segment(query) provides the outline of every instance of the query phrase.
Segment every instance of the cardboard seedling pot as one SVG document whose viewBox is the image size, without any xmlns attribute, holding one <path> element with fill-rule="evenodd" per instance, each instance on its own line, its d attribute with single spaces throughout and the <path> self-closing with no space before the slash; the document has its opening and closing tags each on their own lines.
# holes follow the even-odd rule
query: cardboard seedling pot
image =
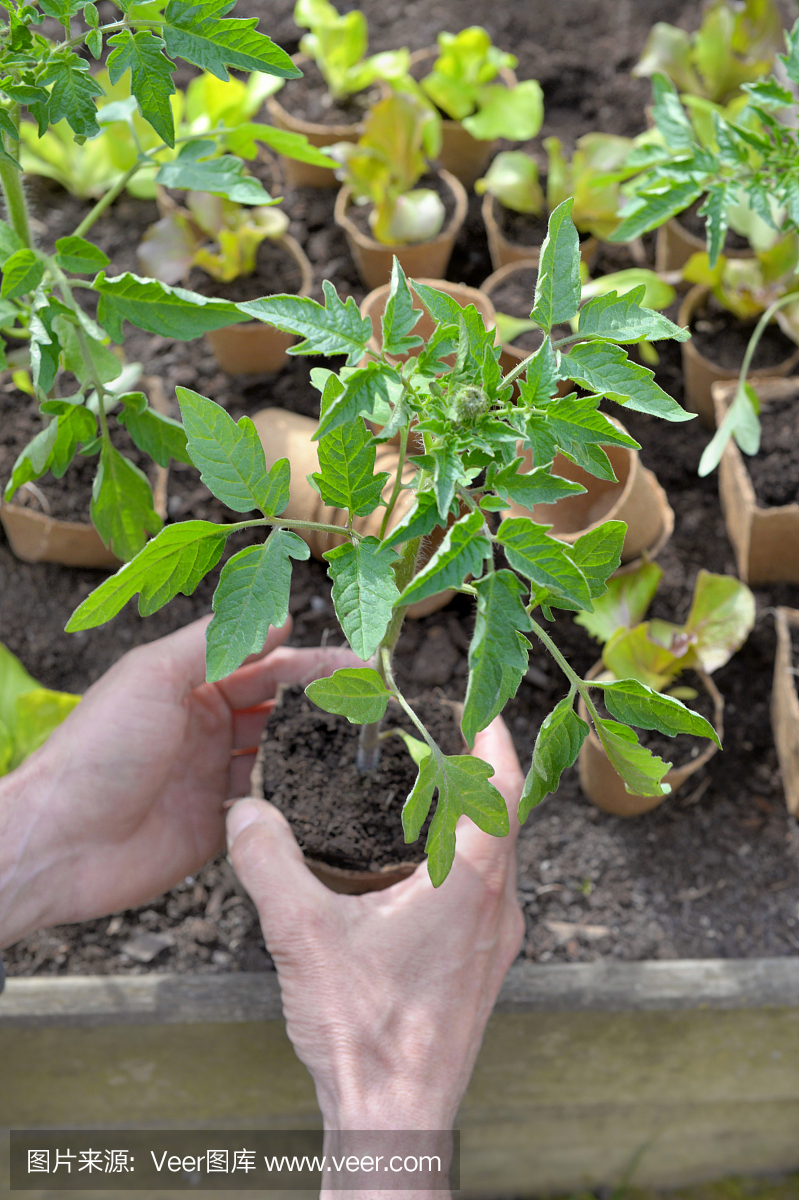
<svg viewBox="0 0 799 1200">
<path fill-rule="evenodd" d="M 778 582 L 799 583 L 799 505 L 795 502 L 783 506 L 760 507 L 742 454 L 732 438 L 725 447 L 719 467 L 719 493 L 728 535 L 735 551 L 739 578 L 751 585 Z M 799 403 L 799 382 L 795 379 L 760 381 L 756 388 L 762 406 L 766 407 L 770 400 L 793 398 Z M 736 384 L 713 384 L 712 394 L 718 421 L 722 420 L 735 393 Z"/>
<path fill-rule="evenodd" d="M 350 187 L 342 187 L 337 196 L 334 212 L 334 220 L 344 231 L 352 255 L 364 284 L 372 290 L 390 282 L 393 258 L 398 258 L 406 275 L 410 277 L 424 277 L 435 280 L 444 276 L 458 234 L 467 214 L 468 203 L 466 193 L 460 181 L 444 169 L 437 173 L 452 195 L 455 203 L 455 211 L 440 233 L 436 237 L 424 242 L 392 246 L 383 244 L 364 234 L 349 217 L 348 210 L 353 201 Z"/>
<path fill-rule="evenodd" d="M 655 268 L 657 272 L 679 272 L 693 254 L 699 252 L 706 252 L 707 248 L 705 239 L 692 234 L 679 222 L 678 218 L 671 218 L 657 230 Z M 749 258 L 753 256 L 752 249 L 725 251 L 726 258 Z"/>
<path fill-rule="evenodd" d="M 499 202 L 489 193 L 485 193 L 483 200 L 481 210 L 487 236 L 492 266 L 495 272 L 509 264 L 524 260 L 529 263 L 530 259 L 537 267 L 539 259 L 541 247 L 514 243 L 507 239 L 500 226 L 497 216 Z M 598 248 L 598 240 L 590 235 L 580 241 L 580 254 L 582 261 L 588 265 L 592 260 Z"/>
<path fill-rule="evenodd" d="M 799 609 L 779 607 L 775 610 L 777 643 L 771 705 L 771 721 L 788 811 L 795 816 L 799 811 L 799 696 L 797 689 L 799 678 L 799 654 L 794 659 L 791 642 L 791 628 L 799 630 Z"/>
<path fill-rule="evenodd" d="M 627 792 L 623 781 L 611 764 L 592 726 L 582 746 L 578 759 L 578 770 L 581 788 L 588 799 L 603 811 L 625 817 L 633 817 L 649 811 L 660 805 L 666 797 L 640 796 Z M 684 763 L 673 766 L 664 777 L 674 795 L 686 781 L 715 754 L 718 748 L 713 742 L 708 741 L 703 749 L 693 758 Z M 724 701 L 711 678 L 698 670 L 696 675 L 714 702 L 713 725 L 721 741 L 723 738 L 723 715 Z M 601 660 L 589 670 L 586 679 L 593 679 L 605 668 Z M 578 707 L 580 717 L 587 722 L 589 716 L 581 698 Z"/>
<path fill-rule="evenodd" d="M 709 428 L 715 428 L 716 420 L 711 388 L 714 383 L 738 380 L 739 371 L 720 366 L 699 352 L 694 345 L 692 338 L 681 344 L 686 409 L 698 413 L 702 423 Z M 689 327 L 696 312 L 703 306 L 710 294 L 709 289 L 701 285 L 696 285 L 685 295 L 679 310 L 678 325 Z M 769 368 L 749 372 L 748 378 L 753 383 L 759 380 L 784 377 L 791 373 L 799 363 L 799 348 L 781 363 Z"/>
<path fill-rule="evenodd" d="M 252 321 L 207 332 L 205 336 L 212 347 L 219 366 L 230 375 L 236 376 L 240 375 L 274 373 L 283 367 L 288 357 L 288 349 L 296 340 L 293 335 L 287 334 L 259 321 Z M 297 295 L 304 297 L 310 294 L 313 284 L 313 271 L 310 263 L 297 241 L 289 235 L 284 235 L 276 242 L 290 254 L 300 270 L 302 282 Z"/>
<path fill-rule="evenodd" d="M 482 317 L 487 331 L 495 327 L 495 311 L 491 302 L 484 292 L 461 283 L 455 283 L 437 278 L 419 278 L 418 282 L 432 287 L 452 297 L 462 308 L 473 304 Z M 390 283 L 385 283 L 369 292 L 360 305 L 360 312 L 362 317 L 371 319 L 374 332 L 367 345 L 367 354 L 363 362 L 370 356 L 380 358 L 381 346 L 380 332 L 382 318 L 390 291 Z M 436 323 L 424 307 L 422 302 L 412 288 L 414 305 L 423 311 L 412 333 L 427 342 L 435 330 Z M 397 363 L 419 353 L 423 345 L 402 356 L 387 356 L 390 362 Z M 454 366 L 456 356 L 452 354 L 446 361 Z"/>
<path fill-rule="evenodd" d="M 321 148 L 343 141 L 357 142 L 362 130 L 360 123 L 325 125 L 305 120 L 300 114 L 290 111 L 283 106 L 276 96 L 269 96 L 266 102 L 270 119 L 277 128 L 305 135 L 313 146 Z M 335 188 L 339 186 L 334 167 L 330 169 L 280 156 L 279 160 L 286 181 L 296 187 L 305 186 Z M 293 64 L 305 72 L 312 61 L 301 53 L 292 56 Z"/>
<path fill-rule="evenodd" d="M 55 563 L 65 566 L 116 570 L 122 563 L 103 543 L 98 532 L 91 523 L 55 519 L 45 514 L 12 502 L 0 504 L 0 519 L 13 554 L 22 561 L 34 563 Z"/>
</svg>

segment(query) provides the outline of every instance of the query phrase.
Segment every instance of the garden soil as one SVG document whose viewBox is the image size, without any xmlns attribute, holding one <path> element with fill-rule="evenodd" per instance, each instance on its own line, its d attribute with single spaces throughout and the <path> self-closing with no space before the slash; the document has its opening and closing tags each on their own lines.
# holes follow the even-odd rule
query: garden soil
<svg viewBox="0 0 799 1200">
<path fill-rule="evenodd" d="M 778 603 L 799 608 L 799 586 L 778 585 L 757 589 L 757 624 L 744 649 L 713 677 L 725 698 L 725 747 L 679 795 L 642 817 L 628 820 L 603 814 L 584 799 L 573 770 L 527 822 L 519 838 L 519 890 L 528 925 L 522 956 L 540 962 L 794 955 L 799 951 L 799 825 L 786 811 L 768 715 L 775 642 L 772 610 Z M 652 22 L 667 19 L 695 29 L 698 6 L 685 0 L 622 0 L 611 6 L 589 0 L 488 4 L 474 0 L 363 0 L 374 51 L 403 43 L 415 49 L 432 44 L 438 31 L 480 22 L 521 60 L 517 75 L 541 80 L 547 112 L 541 137 L 554 134 L 568 144 L 593 128 L 633 136 L 642 128 L 649 83 L 629 76 Z M 32 935 L 3 953 L 10 975 L 183 971 L 216 972 L 260 969 L 269 965 L 253 907 L 222 858 L 136 911 Z M 104 577 L 101 572 L 19 563 L 0 540 L 0 637 L 46 686 L 82 692 L 130 647 L 153 640 L 209 611 L 216 573 L 190 597 L 179 596 L 157 615 L 143 620 L 131 604 L 108 626 L 67 637 L 62 631 L 69 614 Z M 674 536 L 658 559 L 666 575 L 651 612 L 666 619 L 684 621 L 699 568 L 733 574 L 736 566 L 719 508 L 716 477 L 698 478 L 698 461 L 709 436 L 697 422 L 673 425 L 611 406 L 641 445 L 642 462 L 656 472 L 677 515 Z M 131 330 L 124 352 L 150 376 L 159 376 L 171 404 L 176 383 L 191 387 L 223 404 L 235 418 L 274 405 L 313 415 L 318 409 L 307 360 L 296 359 L 275 377 L 236 381 L 218 370 L 210 348 Z M 456 700 L 464 695 L 473 611 L 461 596 L 439 613 L 406 625 L 397 655 L 397 680 L 409 696 L 435 687 Z M 284 189 L 292 230 L 314 263 L 316 296 L 325 277 L 359 301 L 364 295 L 341 233 L 331 220 L 335 192 Z M 504 713 L 526 768 L 540 723 L 565 692 L 563 677 L 542 647 L 533 645 L 526 680 Z M 341 644 L 323 563 L 296 564 L 290 607 L 294 620 L 293 645 Z M 123 198 L 97 223 L 96 239 L 113 260 L 109 273 L 136 268 L 135 245 L 157 214 L 154 204 Z M 172 518 L 231 519 L 189 467 L 170 470 L 168 512 Z M 477 198 L 471 198 L 470 214 L 451 262 L 448 277 L 478 286 L 491 271 Z M 45 244 L 71 231 L 86 208 L 48 185 L 36 186 L 37 232 Z M 577 669 L 585 673 L 598 658 L 598 647 L 567 613 L 559 613 L 550 632 Z M 30 405 L 5 373 L 0 379 L 3 458 L 0 465 L 5 483 L 15 451 L 8 415 Z M 273 0 L 265 27 L 293 53 L 300 37 L 290 18 L 294 0 Z M 679 346 L 659 342 L 658 382 L 679 400 L 682 396 Z M 262 0 L 239 0 L 237 14 L 266 16 Z M 540 138 L 529 145 L 545 168 Z M 246 543 L 240 535 L 230 540 L 229 555 Z M 190 74 L 182 68 L 175 81 L 184 87 Z"/>
</svg>

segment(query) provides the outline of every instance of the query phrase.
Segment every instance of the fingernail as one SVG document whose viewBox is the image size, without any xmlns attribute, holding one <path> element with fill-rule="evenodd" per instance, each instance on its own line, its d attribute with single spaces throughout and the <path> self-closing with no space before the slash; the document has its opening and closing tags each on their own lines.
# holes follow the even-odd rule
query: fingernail
<svg viewBox="0 0 799 1200">
<path fill-rule="evenodd" d="M 234 842 L 245 829 L 259 819 L 260 814 L 259 807 L 256 802 L 248 798 L 244 798 L 235 802 L 227 814 L 226 827 L 228 850 L 232 849 Z"/>
</svg>

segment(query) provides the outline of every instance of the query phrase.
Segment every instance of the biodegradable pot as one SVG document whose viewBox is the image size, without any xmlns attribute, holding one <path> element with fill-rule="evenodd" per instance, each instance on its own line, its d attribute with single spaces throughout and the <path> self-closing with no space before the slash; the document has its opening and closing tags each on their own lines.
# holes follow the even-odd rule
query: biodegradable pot
<svg viewBox="0 0 799 1200">
<path fill-rule="evenodd" d="M 364 284 L 373 290 L 390 281 L 394 255 L 398 258 L 406 275 L 412 277 L 421 276 L 433 280 L 442 278 L 446 270 L 456 239 L 467 214 L 468 203 L 466 193 L 460 181 L 444 169 L 437 173 L 453 195 L 456 210 L 444 228 L 436 237 L 421 243 L 387 246 L 364 234 L 349 217 L 348 210 L 352 202 L 352 193 L 350 187 L 343 187 L 337 195 L 334 212 L 335 221 L 344 230 L 350 250 Z"/>
<path fill-rule="evenodd" d="M 728 535 L 735 551 L 738 573 L 743 582 L 754 585 L 777 582 L 799 583 L 799 505 L 795 502 L 782 506 L 763 507 L 759 505 L 743 455 L 731 438 L 725 447 L 719 466 L 719 493 Z M 799 382 L 795 379 L 760 381 L 756 391 L 764 407 L 772 399 L 795 398 L 799 404 Z M 735 393 L 737 384 L 713 384 L 712 393 L 717 420 L 721 422 Z"/>
<path fill-rule="evenodd" d="M 541 247 L 520 244 L 509 241 L 503 232 L 497 219 L 497 206 L 499 202 L 489 193 L 485 193 L 483 200 L 481 210 L 487 236 L 492 266 L 495 272 L 509 264 L 524 260 L 527 265 L 531 262 L 537 267 L 539 259 Z M 580 254 L 582 261 L 588 265 L 592 260 L 598 248 L 598 242 L 595 237 L 589 236 L 580 241 Z"/>
<path fill-rule="evenodd" d="M 313 419 L 278 408 L 268 408 L 255 413 L 252 418 L 264 447 L 267 468 L 285 456 L 291 463 L 290 499 L 283 515 L 288 519 L 346 526 L 346 512 L 324 504 L 307 477 L 319 470 L 317 443 L 311 440 L 318 423 Z M 325 552 L 346 541 L 345 537 L 312 530 L 296 529 L 297 533 L 309 546 L 314 557 L 321 560 Z M 377 446 L 375 472 L 389 471 L 389 478 L 383 493 L 385 499 L 389 499 L 393 485 L 393 474 L 399 461 L 396 445 L 385 443 Z M 409 606 L 408 615 L 414 618 L 425 616 L 443 607 L 453 598 L 454 592 L 448 590 Z M 384 513 L 384 508 L 379 508 L 372 513 L 354 520 L 354 530 L 364 535 L 378 536 Z M 402 490 L 394 509 L 391 529 L 410 509 L 415 501 L 411 490 Z M 438 528 L 425 542 L 425 561 L 430 558 L 444 536 L 444 531 Z M 409 481 L 416 471 L 410 463 L 403 474 L 404 480 Z"/>
<path fill-rule="evenodd" d="M 469 191 L 473 188 L 475 181 L 484 174 L 499 144 L 498 139 L 489 141 L 477 139 L 466 130 L 460 121 L 449 119 L 442 115 L 441 124 L 442 141 L 438 161 L 441 166 L 457 178 Z M 411 68 L 421 64 L 432 63 L 441 55 L 437 45 L 413 53 L 410 60 Z M 515 73 L 507 67 L 499 71 L 498 79 L 510 89 L 516 87 L 517 81 Z"/>
<path fill-rule="evenodd" d="M 555 456 L 551 474 L 581 483 L 587 490 L 583 493 L 566 497 L 553 504 L 537 504 L 531 510 L 515 503 L 503 512 L 505 517 L 531 517 L 536 522 L 552 526 L 548 535 L 570 544 L 608 520 L 622 520 L 628 524 L 619 569 L 631 570 L 638 565 L 643 554 L 652 559 L 662 550 L 673 532 L 674 515 L 667 498 L 654 473 L 643 466 L 634 447 L 603 446 L 617 477 L 616 483 L 596 478 L 560 454 Z M 528 470 L 533 468 L 531 450 L 518 449 L 525 458 Z M 623 429 L 621 422 L 613 422 Z"/>
<path fill-rule="evenodd" d="M 5 502 L 0 505 L 0 520 L 14 555 L 23 561 L 32 563 L 47 562 L 65 566 L 116 570 L 123 563 L 103 543 L 98 532 L 91 523 L 55 519 L 43 513 L 9 502 Z"/>
<path fill-rule="evenodd" d="M 681 345 L 686 407 L 699 415 L 701 422 L 710 429 L 715 428 L 716 420 L 711 388 L 714 383 L 739 379 L 739 371 L 720 366 L 700 353 L 690 339 Z M 695 285 L 685 296 L 679 309 L 678 324 L 689 327 L 695 314 L 711 295 L 709 289 L 701 285 Z M 799 347 L 788 358 L 774 367 L 750 372 L 748 377 L 751 382 L 764 379 L 785 377 L 793 371 L 799 362 Z"/>
<path fill-rule="evenodd" d="M 305 135 L 310 143 L 319 149 L 342 141 L 357 142 L 363 128 L 361 123 L 329 125 L 324 125 L 308 121 L 284 108 L 276 96 L 269 96 L 266 102 L 271 121 L 277 128 Z M 340 185 L 335 173 L 336 167 L 326 168 L 280 156 L 279 161 L 287 182 L 296 187 L 306 186 L 334 188 Z M 293 64 L 302 69 L 313 61 L 301 52 L 292 57 Z"/>
<path fill-rule="evenodd" d="M 775 611 L 775 621 L 777 636 L 777 644 L 771 704 L 771 721 L 788 811 L 795 816 L 799 811 L 799 696 L 797 692 L 797 670 L 799 666 L 799 655 L 794 663 L 791 641 L 791 628 L 799 629 L 799 609 L 779 607 Z"/>
<path fill-rule="evenodd" d="M 254 374 L 275 373 L 284 366 L 287 360 L 289 347 L 295 342 L 296 338 L 259 321 L 253 321 L 208 331 L 205 336 L 212 347 L 219 366 L 232 376 Z M 299 268 L 302 280 L 298 296 L 309 296 L 313 286 L 313 270 L 311 264 L 296 240 L 289 235 L 283 235 L 278 241 L 289 253 Z"/>
<path fill-rule="evenodd" d="M 482 317 L 487 330 L 495 327 L 495 313 L 493 305 L 482 289 L 478 290 L 461 283 L 455 283 L 437 278 L 419 278 L 418 282 L 435 288 L 449 295 L 463 308 L 473 304 Z M 360 306 L 361 317 L 371 319 L 375 332 L 381 328 L 380 324 L 390 292 L 390 283 L 384 283 L 367 294 Z M 436 328 L 436 323 L 424 307 L 423 303 L 412 289 L 414 301 L 422 307 L 422 314 L 412 332 L 427 342 Z M 367 345 L 367 353 L 376 358 L 381 355 L 381 339 L 374 332 Z M 397 356 L 387 356 L 390 362 L 397 363 L 417 354 L 424 347 L 419 347 L 405 355 Z M 446 361 L 454 366 L 456 357 L 454 353 Z"/>
<path fill-rule="evenodd" d="M 627 792 L 622 779 L 611 764 L 592 726 L 590 726 L 588 736 L 583 743 L 578 760 L 578 769 L 581 788 L 588 799 L 603 811 L 625 817 L 632 817 L 646 812 L 660 805 L 666 797 L 641 796 Z M 671 786 L 671 795 L 675 794 L 688 778 L 709 761 L 719 748 L 709 740 L 704 749 L 688 762 L 671 768 L 663 779 Z M 695 671 L 697 677 L 714 702 L 714 715 L 712 723 L 721 741 L 723 737 L 723 716 L 724 700 L 710 677 L 703 672 Z M 590 669 L 586 679 L 596 678 L 605 667 L 601 660 Z M 588 723 L 587 710 L 581 697 L 578 705 L 580 717 Z"/>
<path fill-rule="evenodd" d="M 691 233 L 675 217 L 670 219 L 657 230 L 655 262 L 655 270 L 660 273 L 680 271 L 694 253 L 707 251 L 706 240 Z M 724 254 L 729 258 L 752 258 L 754 252 L 750 249 L 744 250 L 733 250 Z"/>
</svg>

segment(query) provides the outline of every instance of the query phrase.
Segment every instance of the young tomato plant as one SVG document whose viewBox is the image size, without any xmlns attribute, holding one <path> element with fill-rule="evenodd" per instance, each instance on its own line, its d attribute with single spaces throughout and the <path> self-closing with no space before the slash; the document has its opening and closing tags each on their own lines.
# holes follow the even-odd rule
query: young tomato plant
<svg viewBox="0 0 799 1200">
<path fill-rule="evenodd" d="M 26 365 L 45 420 L 44 428 L 20 454 L 4 493 L 9 501 L 20 487 L 49 471 L 61 478 L 78 451 L 99 456 L 90 515 L 104 542 L 122 559 L 131 559 L 161 526 L 147 477 L 111 444 L 107 412 L 122 399 L 122 420 L 135 444 L 165 467 L 171 457 L 186 460 L 185 435 L 179 424 L 150 409 L 143 393 L 127 393 L 122 361 L 108 346 L 122 343 L 125 320 L 145 330 L 183 340 L 244 320 L 237 306 L 127 274 L 107 277 L 108 257 L 86 237 L 97 219 L 142 169 L 163 186 L 206 191 L 233 201 L 266 204 L 273 202 L 257 180 L 245 175 L 241 158 L 219 152 L 237 132 L 243 140 L 243 153 L 255 136 L 296 157 L 326 165 L 330 162 L 303 138 L 245 121 L 232 131 L 222 114 L 217 126 L 186 133 L 177 131 L 172 107 L 174 58 L 180 58 L 226 82 L 229 68 L 287 78 L 300 74 L 286 54 L 255 28 L 256 20 L 226 17 L 231 0 L 169 0 L 163 8 L 119 0 L 120 18 L 101 24 L 95 5 L 87 0 L 42 0 L 13 11 L 7 4 L 0 12 L 0 181 L 8 220 L 0 223 L 0 365 L 5 365 L 5 338 L 23 341 L 29 348 Z M 101 134 L 101 121 L 125 122 L 136 152 L 71 235 L 57 240 L 53 255 L 40 250 L 32 235 L 19 160 L 23 108 L 36 123 L 40 136 L 57 127 L 62 143 L 67 127 L 74 142 L 89 144 Z M 108 48 L 107 73 L 112 89 L 129 76 L 127 99 L 107 98 L 83 55 L 99 56 Z M 37 31 L 45 15 L 59 20 L 64 40 L 52 43 Z M 75 376 L 78 390 L 65 397 L 57 393 L 62 370 Z M 172 160 L 159 163 L 160 150 L 178 150 Z M 137 138 L 142 122 L 149 129 L 146 145 Z M 81 20 L 83 33 L 72 32 Z"/>
<path fill-rule="evenodd" d="M 587 685 L 567 662 L 545 625 L 558 609 L 589 613 L 619 563 L 626 525 L 611 520 L 567 546 L 548 535 L 549 526 L 526 517 L 500 518 L 508 505 L 550 503 L 584 489 L 551 471 L 558 450 L 599 478 L 615 478 L 603 446 L 638 444 L 597 409 L 602 398 L 675 422 L 692 417 L 655 384 L 651 371 L 629 361 L 623 344 L 688 336 L 660 313 L 641 307 L 643 290 L 595 297 L 580 307 L 579 242 L 567 200 L 551 215 L 531 314 L 547 336 L 538 350 L 503 378 L 498 349 L 473 305 L 465 308 L 431 286 L 407 282 L 396 259 L 382 326 L 382 350 L 361 366 L 373 329 L 350 297 L 344 304 L 327 282 L 325 303 L 281 294 L 241 305 L 250 316 L 304 338 L 292 353 L 347 357 L 339 372 L 318 368 L 312 375 L 322 394 L 317 438 L 319 471 L 314 477 L 325 503 L 347 512 L 341 527 L 282 518 L 289 499 L 290 463 L 284 458 L 268 469 L 255 428 L 246 416 L 237 424 L 216 404 L 184 388 L 178 390 L 190 455 L 208 487 L 238 513 L 261 512 L 225 526 L 196 520 L 168 527 L 82 603 L 66 627 L 72 632 L 110 620 L 135 593 L 143 614 L 153 613 L 178 592 L 190 593 L 221 556 L 226 538 L 247 527 L 268 529 L 266 541 L 239 551 L 223 566 L 207 636 L 207 678 L 220 680 L 261 647 L 270 625 L 281 625 L 287 617 L 292 560 L 310 555 L 295 529 L 316 529 L 337 535 L 341 542 L 326 553 L 336 613 L 353 651 L 367 666 L 339 671 L 306 689 L 314 702 L 360 726 L 359 764 L 368 772 L 380 750 L 380 724 L 391 696 L 396 698 L 424 742 L 417 780 L 405 802 L 402 818 L 407 841 L 416 840 L 437 791 L 438 801 L 426 843 L 431 880 L 438 886 L 452 866 L 457 819 L 467 813 L 482 829 L 500 836 L 509 830 L 505 803 L 490 782 L 491 766 L 470 755 L 444 755 L 395 682 L 392 659 L 408 605 L 451 587 L 474 598 L 476 612 L 462 727 L 468 746 L 516 692 L 527 668 L 530 633 L 550 651 L 566 676 L 565 696 L 541 727 L 521 803 L 521 817 L 557 786 L 562 770 L 573 763 L 588 729 L 572 709 L 578 692 L 597 721 Z M 606 703 L 624 705 L 625 719 L 638 727 L 707 733 L 707 723 L 676 701 L 663 704 L 651 689 L 603 684 Z M 623 776 L 659 796 L 666 766 L 639 746 L 631 728 L 619 757 Z M 376 444 L 399 437 L 399 454 L 393 484 L 375 470 Z M 384 505 L 380 536 L 359 535 L 352 521 Z M 402 487 L 412 488 L 415 503 L 389 533 L 392 513 Z M 425 342 L 413 332 L 422 311 L 414 306 L 414 292 L 436 325 Z M 445 531 L 441 545 L 427 562 L 419 553 L 423 540 L 437 529 Z M 579 314 L 576 331 L 553 342 L 549 331 Z M 561 380 L 571 380 L 588 394 L 557 395 Z M 533 469 L 523 471 L 525 447 L 532 449 Z M 521 397 L 514 403 L 511 384 L 518 378 Z"/>
</svg>

